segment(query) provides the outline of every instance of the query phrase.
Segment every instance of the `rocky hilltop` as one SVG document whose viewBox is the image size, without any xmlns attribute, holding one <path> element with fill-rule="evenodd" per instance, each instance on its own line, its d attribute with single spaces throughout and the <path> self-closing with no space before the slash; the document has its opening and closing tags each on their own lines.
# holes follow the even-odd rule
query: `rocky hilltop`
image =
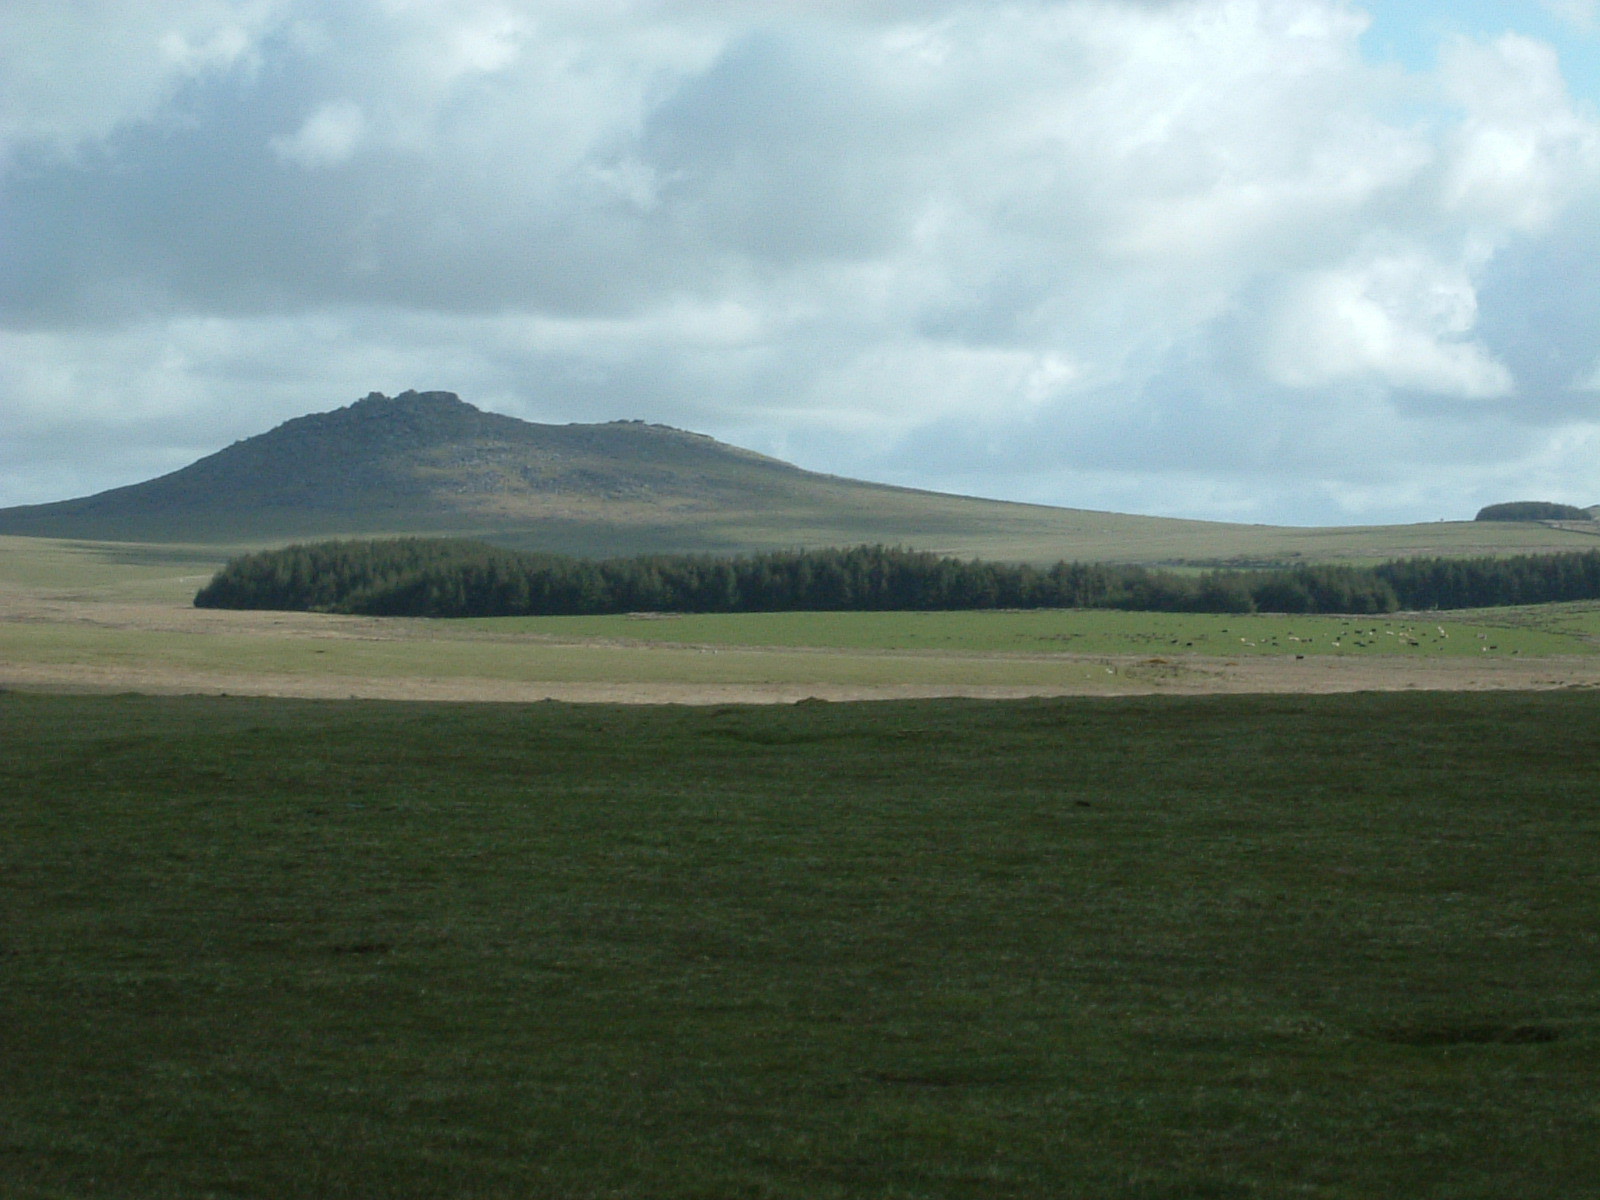
<svg viewBox="0 0 1600 1200">
<path fill-rule="evenodd" d="M 0 533 L 103 540 L 238 543 L 347 534 L 466 533 L 514 544 L 596 553 L 644 549 L 723 549 L 758 544 L 901 538 L 993 518 L 999 511 L 1058 511 L 946 496 L 822 475 L 694 433 L 639 421 L 559 425 L 534 423 L 480 410 L 452 393 L 408 391 L 392 398 L 376 392 L 343 408 L 293 419 L 160 478 L 78 499 L 0 510 Z"/>
</svg>

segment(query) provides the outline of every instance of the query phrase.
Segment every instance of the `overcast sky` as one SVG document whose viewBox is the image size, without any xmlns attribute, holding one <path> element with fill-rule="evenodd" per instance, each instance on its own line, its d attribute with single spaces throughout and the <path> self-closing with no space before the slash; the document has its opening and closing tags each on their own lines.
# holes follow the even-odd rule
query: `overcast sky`
<svg viewBox="0 0 1600 1200">
<path fill-rule="evenodd" d="M 342 406 L 371 391 L 451 390 L 481 407 L 550 423 L 637 418 L 698 430 L 820 470 L 937 489 L 1090 508 L 1282 523 L 1348 523 L 1470 517 L 1481 503 L 1529 497 L 1600 504 L 1600 8 L 1590 0 L 146 0 L 7 0 L 0 26 L 0 505 L 56 500 L 154 476 L 296 415 Z"/>
</svg>

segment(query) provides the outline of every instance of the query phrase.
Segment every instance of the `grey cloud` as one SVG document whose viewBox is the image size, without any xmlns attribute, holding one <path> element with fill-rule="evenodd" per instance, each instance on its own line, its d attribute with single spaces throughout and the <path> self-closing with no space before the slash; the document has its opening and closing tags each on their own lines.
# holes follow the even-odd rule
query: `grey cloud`
<svg viewBox="0 0 1600 1200">
<path fill-rule="evenodd" d="M 5 243 L 0 302 L 8 320 L 69 324 L 76 320 L 128 319 L 153 311 L 263 313 L 342 303 L 398 303 L 441 310 L 483 310 L 517 304 L 563 308 L 615 307 L 647 285 L 653 257 L 638 254 L 639 231 L 626 214 L 583 205 L 584 196 L 558 194 L 539 207 L 521 205 L 515 191 L 462 187 L 466 166 L 381 147 L 335 169 L 308 171 L 263 151 L 294 107 L 268 89 L 235 86 L 208 100 L 204 123 L 172 129 L 141 127 L 124 132 L 91 161 L 51 164 L 7 179 L 5 200 L 16 236 Z"/>
<path fill-rule="evenodd" d="M 1488 265 L 1480 292 L 1479 330 L 1483 340 L 1502 354 L 1520 382 L 1518 403 L 1508 406 L 1512 418 L 1535 423 L 1600 417 L 1600 393 L 1580 386 L 1600 362 L 1600 295 L 1593 282 L 1600 277 L 1600 200 L 1593 198 L 1572 208 L 1546 237 L 1518 241 L 1504 250 Z"/>
<path fill-rule="evenodd" d="M 701 245 L 714 254 L 745 254 L 786 264 L 832 258 L 863 258 L 890 251 L 903 237 L 919 192 L 904 167 L 908 118 L 873 82 L 871 65 L 834 38 L 792 29 L 761 31 L 734 42 L 708 71 L 687 81 L 651 116 L 642 140 L 644 157 L 663 184 L 663 200 L 673 218 L 694 230 Z"/>
</svg>

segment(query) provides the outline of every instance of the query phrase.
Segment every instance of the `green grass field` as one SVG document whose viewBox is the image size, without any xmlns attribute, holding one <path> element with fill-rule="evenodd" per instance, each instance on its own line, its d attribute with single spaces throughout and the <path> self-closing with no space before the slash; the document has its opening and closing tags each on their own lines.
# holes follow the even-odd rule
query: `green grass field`
<svg viewBox="0 0 1600 1200">
<path fill-rule="evenodd" d="M 1436 657 L 1593 654 L 1600 648 L 1600 604 L 1382 617 L 1344 617 L 1139 613 L 1085 610 L 994 611 L 918 613 L 782 613 L 468 619 L 434 624 L 458 629 L 576 641 L 597 639 L 659 645 L 833 648 L 841 650 L 913 651 L 1004 654 L 1313 655 Z"/>
<path fill-rule="evenodd" d="M 1253 656 L 1476 660 L 1592 655 L 1600 638 L 1600 610 L 1568 607 L 1418 619 L 1240 617 L 1067 611 L 910 614 L 737 614 L 660 619 L 590 618 L 370 622 L 367 634 L 331 618 L 308 618 L 284 626 L 267 619 L 249 630 L 172 630 L 98 625 L 89 621 L 0 621 L 0 664 L 94 665 L 106 670 L 188 672 L 213 679 L 223 691 L 238 676 L 349 680 L 454 679 L 556 683 L 724 685 L 936 686 L 1076 688 L 1184 669 L 1195 656 L 1233 661 Z"/>
<path fill-rule="evenodd" d="M 1553 693 L 665 708 L 416 705 L 0 694 L 0 895 L 0 1195 L 19 1199 L 172 1197 L 918 1198 L 1574 1200 L 1600 1180 L 1600 821 L 1594 808 L 1600 696 Z"/>
<path fill-rule="evenodd" d="M 227 548 L 181 545 L 149 545 L 74 541 L 0 535 L 0 596 L 8 589 L 40 591 L 55 595 L 80 596 L 104 600 L 159 601 L 188 601 L 222 564 L 230 552 Z"/>
<path fill-rule="evenodd" d="M 938 613 L 803 613 L 373 622 L 357 627 L 339 619 L 251 614 L 234 624 L 171 627 L 218 560 L 208 548 L 91 544 L 0 537 L 0 666 L 92 667 L 133 673 L 177 671 L 224 691 L 237 675 L 333 680 L 483 680 L 561 684 L 820 685 L 839 687 L 932 686 L 1105 689 L 1108 669 L 1120 681 L 1143 672 L 1184 672 L 1186 660 L 1270 657 L 1479 660 L 1593 655 L 1600 644 L 1600 604 L 1372 618 L 1296 617 L 1061 611 Z M 36 602 L 86 601 L 82 608 L 8 612 L 7 595 Z"/>
<path fill-rule="evenodd" d="M 930 655 L 843 651 L 818 654 L 801 649 L 742 648 L 718 653 L 692 647 L 550 641 L 470 635 L 447 622 L 410 622 L 397 635 L 379 638 L 306 636 L 300 628 L 233 634 L 106 628 L 80 623 L 0 622 L 0 663 L 89 664 L 108 669 L 189 671 L 214 676 L 224 689 L 229 676 L 263 674 L 284 677 L 368 679 L 478 679 L 514 682 L 713 685 L 728 684 L 816 684 L 869 686 L 962 684 L 977 686 L 1065 686 L 1105 676 L 1108 667 L 1069 659 L 1028 659 L 961 651 Z"/>
</svg>

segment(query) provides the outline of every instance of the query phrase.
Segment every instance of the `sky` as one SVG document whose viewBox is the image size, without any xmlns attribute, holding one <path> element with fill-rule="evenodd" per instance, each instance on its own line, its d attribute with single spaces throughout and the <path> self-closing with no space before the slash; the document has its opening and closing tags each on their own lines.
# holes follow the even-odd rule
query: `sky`
<svg viewBox="0 0 1600 1200">
<path fill-rule="evenodd" d="M 699 431 L 821 471 L 954 492 L 1084 508 L 1293 525 L 1469 519 L 1481 504 L 1522 498 L 1600 504 L 1600 2 L 1589 0 L 147 0 L 8 0 L 0 32 L 0 506 L 59 500 L 156 476 L 297 415 L 344 406 L 372 391 L 450 390 L 479 407 L 545 423 L 639 418 Z"/>
</svg>

